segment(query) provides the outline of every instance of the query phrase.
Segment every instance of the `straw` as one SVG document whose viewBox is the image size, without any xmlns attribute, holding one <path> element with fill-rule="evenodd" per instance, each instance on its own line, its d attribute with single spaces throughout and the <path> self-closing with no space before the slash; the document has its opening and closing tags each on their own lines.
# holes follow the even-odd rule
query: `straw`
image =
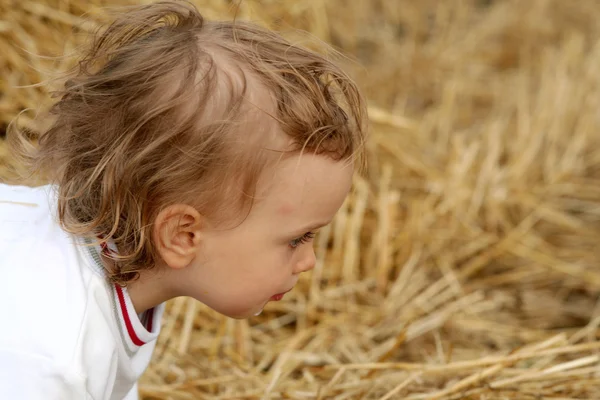
<svg viewBox="0 0 600 400">
<path fill-rule="evenodd" d="M 369 99 L 369 172 L 355 179 L 354 189 L 331 225 L 315 238 L 317 265 L 281 303 L 269 304 L 261 315 L 245 321 L 230 320 L 192 300 L 182 298 L 169 301 L 152 363 L 139 384 L 143 400 L 189 399 L 556 399 L 600 399 L 600 143 L 600 24 L 600 9 L 594 1 L 447 0 L 442 1 L 380 0 L 354 1 L 194 0 L 208 18 L 249 19 L 284 32 L 296 43 L 311 43 L 297 28 L 335 46 L 349 58 L 339 58 Z M 51 86 L 39 85 L 73 65 L 71 54 L 83 43 L 84 35 L 106 19 L 105 6 L 135 4 L 135 0 L 0 1 L 0 136 L 22 109 L 47 110 Z M 21 168 L 0 138 L 0 181 L 12 180 Z M 25 112 L 17 123 L 35 134 L 45 127 L 34 112 Z"/>
</svg>

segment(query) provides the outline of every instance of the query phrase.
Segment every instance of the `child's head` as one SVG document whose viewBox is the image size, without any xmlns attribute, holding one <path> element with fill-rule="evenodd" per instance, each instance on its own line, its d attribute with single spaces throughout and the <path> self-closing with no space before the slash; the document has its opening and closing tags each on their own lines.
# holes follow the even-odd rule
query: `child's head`
<svg viewBox="0 0 600 400">
<path fill-rule="evenodd" d="M 340 206 L 349 189 L 353 164 L 362 160 L 365 118 L 364 103 L 355 85 L 341 69 L 322 56 L 286 41 L 280 35 L 245 22 L 206 22 L 194 7 L 182 2 L 163 2 L 131 9 L 95 37 L 90 50 L 84 55 L 74 76 L 67 81 L 52 111 L 52 126 L 40 136 L 39 147 L 30 160 L 57 185 L 59 193 L 59 218 L 66 231 L 82 236 L 100 236 L 112 240 L 119 250 L 118 267 L 110 273 L 113 280 L 124 285 L 146 269 L 164 263 L 173 270 L 192 265 L 209 285 L 223 285 L 234 271 L 222 265 L 246 262 L 253 269 L 256 263 L 248 258 L 257 256 L 261 263 L 287 263 L 295 271 L 311 268 L 315 258 L 310 245 L 303 247 L 297 240 L 310 240 L 311 224 L 327 223 Z M 235 305 L 212 305 L 229 315 L 245 315 L 252 310 L 237 310 Z M 295 277 L 273 287 L 283 292 L 293 286 Z M 243 279 L 251 279 L 243 265 L 235 265 Z M 276 272 L 251 273 L 259 280 L 268 278 Z M 194 288 L 185 289 L 194 297 L 201 297 L 190 275 Z M 208 292 L 212 289 L 203 284 L 202 293 Z"/>
</svg>

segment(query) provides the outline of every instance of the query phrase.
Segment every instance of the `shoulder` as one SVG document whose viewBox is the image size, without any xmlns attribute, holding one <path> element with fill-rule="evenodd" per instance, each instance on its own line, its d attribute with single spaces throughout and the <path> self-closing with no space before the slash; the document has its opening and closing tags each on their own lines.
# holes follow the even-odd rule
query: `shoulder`
<svg viewBox="0 0 600 400">
<path fill-rule="evenodd" d="M 52 360 L 32 354 L 23 353 L 9 349 L 0 349 L 0 368 L 2 372 L 0 376 L 0 398 L 7 399 L 85 399 L 90 398 L 86 390 L 85 376 L 71 371 L 63 366 L 55 364 Z"/>
<path fill-rule="evenodd" d="M 28 229 L 40 231 L 40 229 L 56 221 L 54 212 L 55 196 L 55 187 L 51 186 L 31 187 L 6 185 L 0 183 L 0 240 L 0 246 L 7 242 L 10 242 L 23 237 L 18 234 Z"/>
<path fill-rule="evenodd" d="M 34 187 L 3 184 L 5 183 L 0 183 L 0 201 L 4 208 L 12 203 L 15 206 L 38 206 L 48 202 L 48 199 L 50 199 L 56 195 L 56 186 L 50 185 L 46 185 Z"/>
<path fill-rule="evenodd" d="M 48 358 L 52 360 L 69 362 L 71 358 L 82 352 L 87 341 L 96 340 L 98 345 L 105 342 L 104 350 L 112 344 L 108 321 L 103 317 L 103 310 L 110 308 L 110 301 L 104 281 L 101 276 L 94 274 L 74 239 L 60 228 L 54 217 L 52 204 L 53 188 L 48 186 L 39 188 L 9 187 L 0 184 L 0 271 L 5 288 L 0 293 L 0 349 L 14 349 Z"/>
</svg>

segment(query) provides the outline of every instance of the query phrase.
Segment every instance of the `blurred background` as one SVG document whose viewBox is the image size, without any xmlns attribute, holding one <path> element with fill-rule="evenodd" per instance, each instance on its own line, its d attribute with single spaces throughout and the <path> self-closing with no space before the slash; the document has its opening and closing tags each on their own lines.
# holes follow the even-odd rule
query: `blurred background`
<svg viewBox="0 0 600 400">
<path fill-rule="evenodd" d="M 208 19 L 248 19 L 280 31 L 293 40 L 310 44 L 300 30 L 335 47 L 347 57 L 341 60 L 368 97 L 370 114 L 369 173 L 355 179 L 354 191 L 334 221 L 317 239 L 318 266 L 283 302 L 270 305 L 261 316 L 245 321 L 231 321 L 186 298 L 171 301 L 153 363 L 139 385 L 143 399 L 152 399 L 600 399 L 600 4 L 595 0 L 309 0 L 193 0 Z M 49 90 L 55 82 L 39 86 L 75 63 L 70 55 L 107 15 L 104 7 L 140 3 L 133 0 L 0 0 L 0 181 L 11 181 L 20 169 L 2 140 L 8 124 L 24 109 L 43 110 L 50 104 Z M 31 110 L 22 114 L 18 122 L 34 134 L 44 128 Z"/>
</svg>

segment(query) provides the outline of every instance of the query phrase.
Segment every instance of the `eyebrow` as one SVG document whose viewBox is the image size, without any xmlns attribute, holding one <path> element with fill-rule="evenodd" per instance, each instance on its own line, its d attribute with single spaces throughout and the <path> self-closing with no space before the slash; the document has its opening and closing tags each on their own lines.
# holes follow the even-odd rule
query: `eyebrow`
<svg viewBox="0 0 600 400">
<path fill-rule="evenodd" d="M 318 229 L 330 224 L 333 221 L 329 220 L 331 221 L 321 222 L 309 225 L 301 229 L 295 230 L 293 233 L 298 235 Z"/>
</svg>

